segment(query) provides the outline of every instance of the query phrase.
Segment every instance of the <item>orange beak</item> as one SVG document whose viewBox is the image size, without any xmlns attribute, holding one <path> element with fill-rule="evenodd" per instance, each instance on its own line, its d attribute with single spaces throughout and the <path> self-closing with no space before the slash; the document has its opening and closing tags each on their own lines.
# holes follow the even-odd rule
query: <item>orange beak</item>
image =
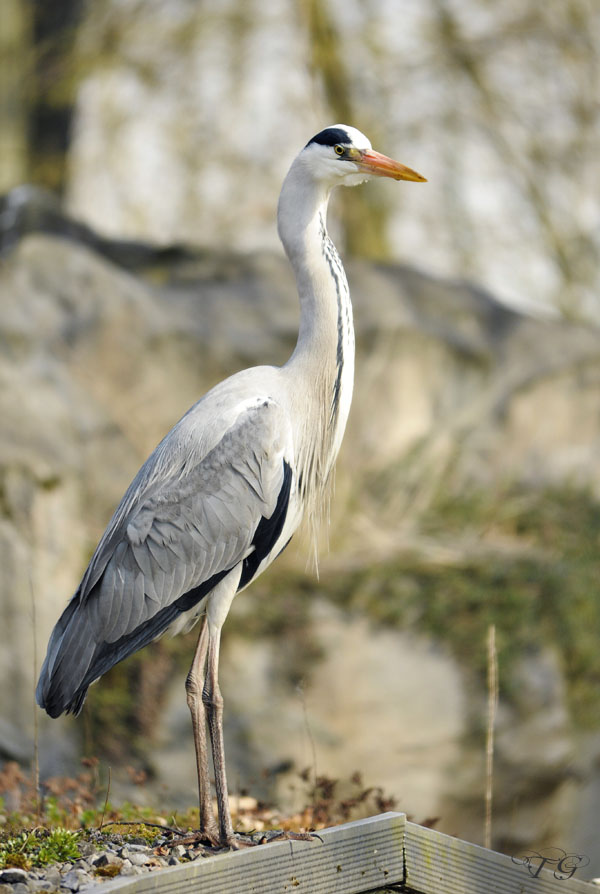
<svg viewBox="0 0 600 894">
<path fill-rule="evenodd" d="M 353 159 L 360 169 L 366 173 L 377 176 L 388 177 L 397 180 L 404 180 L 418 182 L 427 182 L 425 177 L 424 177 L 412 169 L 374 150 L 373 149 L 362 151 L 359 159 Z"/>
</svg>

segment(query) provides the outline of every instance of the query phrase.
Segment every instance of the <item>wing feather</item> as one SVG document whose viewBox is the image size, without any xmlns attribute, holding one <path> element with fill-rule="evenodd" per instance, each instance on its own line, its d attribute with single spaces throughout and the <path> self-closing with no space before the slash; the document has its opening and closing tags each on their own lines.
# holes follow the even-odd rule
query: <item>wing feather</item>
<svg viewBox="0 0 600 894">
<path fill-rule="evenodd" d="M 195 467 L 187 465 L 186 474 L 173 476 L 132 514 L 127 524 L 126 548 L 132 551 L 144 578 L 144 592 L 157 605 L 157 611 L 226 568 L 232 568 L 246 557 L 255 531 L 262 517 L 269 517 L 276 505 L 283 478 L 284 449 L 271 447 L 274 442 L 283 443 L 291 450 L 291 435 L 282 440 L 280 431 L 289 432 L 289 425 L 279 405 L 272 401 L 265 401 L 258 407 L 246 411 L 207 456 Z M 111 638 L 126 635 L 133 626 L 121 616 L 111 633 Z M 99 598 L 104 598 L 104 589 L 101 585 Z"/>
<path fill-rule="evenodd" d="M 156 581 L 161 579 L 159 571 L 165 574 L 169 574 L 173 565 L 174 555 L 171 549 L 162 539 L 159 533 L 153 525 L 145 541 L 147 547 L 151 555 L 151 564 L 156 586 Z"/>
<path fill-rule="evenodd" d="M 181 445 L 177 440 L 177 427 L 172 431 L 173 451 L 181 457 L 179 463 L 167 463 L 169 436 L 162 442 L 134 480 L 102 538 L 79 587 L 53 632 L 37 689 L 38 702 L 54 714 L 81 708 L 88 685 L 120 659 L 162 633 L 180 613 L 189 610 L 226 574 L 254 552 L 253 538 L 261 523 L 276 513 L 279 531 L 283 488 L 286 507 L 291 485 L 286 471 L 294 465 L 291 427 L 284 410 L 273 400 L 267 398 L 241 409 L 239 415 L 203 457 L 194 456 L 194 444 Z M 169 470 L 161 476 L 161 463 Z"/>
</svg>

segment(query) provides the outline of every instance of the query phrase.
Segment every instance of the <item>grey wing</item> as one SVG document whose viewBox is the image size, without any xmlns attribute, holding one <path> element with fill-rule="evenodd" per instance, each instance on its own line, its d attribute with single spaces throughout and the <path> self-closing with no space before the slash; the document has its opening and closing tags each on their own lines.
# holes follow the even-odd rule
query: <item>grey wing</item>
<svg viewBox="0 0 600 894">
<path fill-rule="evenodd" d="M 183 461 L 177 471 L 157 484 L 156 479 L 143 497 L 125 513 L 117 511 L 94 556 L 78 590 L 54 629 L 38 685 L 38 702 L 55 716 L 63 710 L 79 710 L 89 684 L 121 659 L 158 636 L 180 615 L 191 610 L 230 571 L 243 562 L 242 579 L 255 572 L 260 560 L 275 544 L 283 527 L 291 485 L 291 430 L 285 412 L 272 400 L 245 409 L 215 447 L 198 463 Z"/>
<path fill-rule="evenodd" d="M 288 439 L 281 437 L 282 411 L 275 403 L 266 403 L 248 413 L 193 470 L 168 481 L 130 516 L 124 534 L 108 562 L 94 599 L 88 596 L 89 609 L 93 612 L 96 629 L 105 641 L 113 642 L 128 634 L 191 591 L 196 591 L 217 579 L 255 552 L 254 536 L 262 519 L 270 519 L 275 511 L 285 481 L 285 456 Z M 191 601 L 187 599 L 177 607 L 185 609 Z"/>
</svg>

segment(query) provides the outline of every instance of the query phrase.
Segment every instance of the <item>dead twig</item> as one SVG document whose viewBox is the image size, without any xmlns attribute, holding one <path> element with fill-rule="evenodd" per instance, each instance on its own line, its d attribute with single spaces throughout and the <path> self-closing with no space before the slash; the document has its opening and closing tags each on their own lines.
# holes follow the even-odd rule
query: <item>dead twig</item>
<svg viewBox="0 0 600 894">
<path fill-rule="evenodd" d="M 485 848 L 491 848 L 492 830 L 493 767 L 494 749 L 494 732 L 499 690 L 498 679 L 498 667 L 495 637 L 495 625 L 491 624 L 488 629 L 488 637 L 487 650 L 488 660 L 487 677 L 488 699 L 486 747 L 485 815 L 484 844 Z"/>
</svg>

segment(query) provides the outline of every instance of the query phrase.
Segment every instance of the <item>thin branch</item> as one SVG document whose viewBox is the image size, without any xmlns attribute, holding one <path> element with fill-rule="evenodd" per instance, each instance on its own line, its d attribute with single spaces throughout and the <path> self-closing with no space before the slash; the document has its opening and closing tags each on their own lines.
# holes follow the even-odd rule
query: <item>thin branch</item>
<svg viewBox="0 0 600 894">
<path fill-rule="evenodd" d="M 313 767 L 313 802 L 316 798 L 317 788 L 317 760 L 316 747 L 309 720 L 304 687 L 302 682 L 297 685 L 297 690 L 300 696 L 302 704 L 304 724 L 311 748 Z"/>
<path fill-rule="evenodd" d="M 32 769 L 36 816 L 38 823 L 41 822 L 41 808 L 39 766 L 39 736 L 38 713 L 35 695 L 35 682 L 37 678 L 38 667 L 37 652 L 37 619 L 34 587 L 31 572 L 31 568 L 29 568 L 29 577 L 31 604 L 33 651 L 33 676 L 34 686 L 32 694 L 33 728 L 34 733 L 33 740 L 33 762 Z"/>
<path fill-rule="evenodd" d="M 105 815 L 107 809 L 110 791 L 111 781 L 111 768 L 109 765 L 108 770 L 108 778 L 106 794 L 102 815 L 98 831 L 101 832 L 103 828 Z"/>
<path fill-rule="evenodd" d="M 488 699 L 486 749 L 485 817 L 484 838 L 484 844 L 485 848 L 491 848 L 492 832 L 493 765 L 494 751 L 494 733 L 499 691 L 498 678 L 498 667 L 495 637 L 495 625 L 491 624 L 488 629 L 487 652 L 488 660 L 487 677 Z"/>
</svg>

